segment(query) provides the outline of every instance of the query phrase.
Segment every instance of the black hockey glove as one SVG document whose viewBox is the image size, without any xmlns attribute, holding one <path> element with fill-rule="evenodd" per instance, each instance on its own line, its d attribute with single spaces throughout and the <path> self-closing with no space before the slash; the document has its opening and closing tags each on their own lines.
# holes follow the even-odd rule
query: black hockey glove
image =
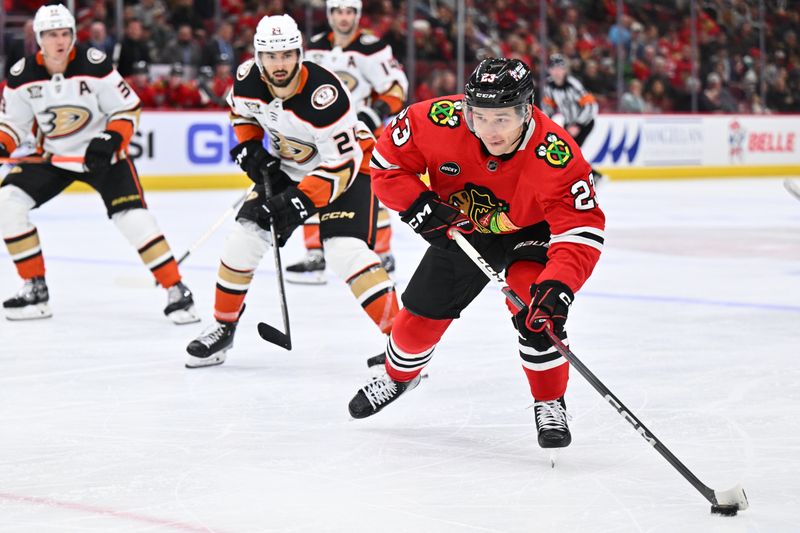
<svg viewBox="0 0 800 533">
<path fill-rule="evenodd" d="M 530 305 L 516 314 L 515 320 L 519 333 L 527 340 L 538 346 L 548 347 L 552 345 L 544 331 L 548 327 L 557 335 L 562 334 L 566 322 L 569 308 L 574 298 L 573 292 L 562 282 L 554 280 L 547 280 L 537 284 L 531 284 L 530 291 L 532 299 Z"/>
<path fill-rule="evenodd" d="M 101 133 L 92 139 L 87 147 L 84 157 L 84 167 L 88 172 L 102 175 L 109 171 L 112 165 L 111 161 L 114 155 L 120 148 L 122 144 L 123 138 L 121 134 L 115 131 L 106 130 Z"/>
<path fill-rule="evenodd" d="M 432 245 L 445 249 L 451 249 L 455 244 L 448 235 L 448 231 L 452 228 L 462 233 L 471 233 L 475 229 L 473 223 L 456 207 L 444 202 L 432 191 L 424 191 L 408 209 L 400 213 L 401 220 L 406 223 Z"/>
<path fill-rule="evenodd" d="M 250 140 L 241 143 L 234 147 L 230 152 L 232 158 L 248 176 L 255 183 L 260 183 L 262 179 L 261 169 L 264 167 L 271 178 L 279 172 L 280 168 L 280 159 L 270 154 L 264 147 L 260 140 Z"/>
<path fill-rule="evenodd" d="M 365 108 L 357 113 L 357 118 L 366 124 L 370 131 L 374 133 L 379 127 L 383 125 L 383 120 L 392 113 L 388 104 L 382 100 L 376 100 L 370 108 Z"/>
<path fill-rule="evenodd" d="M 0 143 L 0 157 L 5 158 L 9 157 L 10 153 L 9 152 L 4 144 Z"/>
<path fill-rule="evenodd" d="M 294 230 L 305 220 L 315 214 L 318 210 L 311 200 L 301 191 L 295 187 L 290 187 L 284 192 L 267 199 L 262 207 L 263 212 L 259 218 L 267 224 L 274 224 L 275 229 L 279 236 L 279 246 L 283 245 Z"/>
</svg>

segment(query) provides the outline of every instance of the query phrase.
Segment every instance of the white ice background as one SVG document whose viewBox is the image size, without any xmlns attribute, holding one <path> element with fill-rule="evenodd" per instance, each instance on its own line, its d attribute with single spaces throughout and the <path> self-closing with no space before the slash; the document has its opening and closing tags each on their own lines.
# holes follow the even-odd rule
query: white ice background
<svg viewBox="0 0 800 533">
<path fill-rule="evenodd" d="M 281 327 L 272 257 L 267 253 L 253 283 L 233 349 L 222 367 L 184 369 L 184 346 L 210 322 L 217 264 L 229 223 L 185 263 L 183 271 L 205 323 L 175 327 L 160 314 L 166 300 L 133 250 L 107 219 L 97 194 L 64 194 L 31 214 L 42 239 L 54 318 L 24 323 L 0 322 L 0 530 L 4 532 L 518 532 L 797 532 L 800 524 L 800 202 L 786 194 L 779 179 L 605 183 L 598 193 L 608 218 L 606 249 L 592 278 L 578 295 L 567 322 L 573 351 L 708 486 L 722 490 L 742 482 L 752 507 L 732 519 L 709 514 L 709 504 L 573 370 L 567 395 L 573 440 L 551 469 L 548 454 L 537 446 L 530 395 L 515 348 L 515 333 L 500 295 L 489 286 L 445 335 L 428 369 L 431 378 L 371 419 L 351 420 L 346 403 L 369 376 L 364 360 L 382 351 L 384 341 L 343 284 L 334 278 L 324 287 L 287 286 L 294 347 L 290 353 L 261 341 L 255 329 L 260 320 Z M 148 200 L 177 256 L 199 237 L 241 191 L 148 193 Z M 424 249 L 424 242 L 396 219 L 394 244 L 399 290 L 405 286 Z M 21 285 L 5 250 L 0 251 L 0 297 L 10 297 Z M 282 252 L 286 264 L 302 256 L 301 239 L 295 237 Z"/>
</svg>

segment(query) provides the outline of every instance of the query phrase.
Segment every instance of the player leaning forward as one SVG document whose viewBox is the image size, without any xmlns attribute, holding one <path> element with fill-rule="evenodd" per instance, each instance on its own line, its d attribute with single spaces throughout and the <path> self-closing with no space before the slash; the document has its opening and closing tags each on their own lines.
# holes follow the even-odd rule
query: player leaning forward
<svg viewBox="0 0 800 533">
<path fill-rule="evenodd" d="M 362 0 L 326 0 L 326 10 L 331 31 L 315 35 L 308 45 L 307 55 L 310 60 L 335 73 L 350 92 L 358 117 L 377 136 L 383 128 L 384 120 L 400 111 L 403 107 L 408 90 L 408 79 L 393 54 L 391 46 L 368 31 L 359 28 L 362 5 Z M 324 283 L 326 266 L 319 234 L 318 217 L 311 217 L 303 227 L 305 244 L 308 251 L 304 260 L 287 267 L 286 281 L 300 283 Z M 381 258 L 383 266 L 391 273 L 394 269 L 395 261 L 390 249 L 391 233 L 390 216 L 387 210 L 380 205 L 378 216 L 375 250 Z"/>
<path fill-rule="evenodd" d="M 147 209 L 135 167 L 127 155 L 127 147 L 138 125 L 140 100 L 113 67 L 111 60 L 102 51 L 76 44 L 75 19 L 64 5 L 42 6 L 35 14 L 33 25 L 40 51 L 17 62 L 11 69 L 0 112 L 0 156 L 8 156 L 32 130 L 37 135 L 38 149 L 45 157 L 53 156 L 83 158 L 83 163 L 22 164 L 14 167 L 4 180 L 0 189 L 0 231 L 24 285 L 17 295 L 2 304 L 7 318 L 17 320 L 50 317 L 49 296 L 45 280 L 45 267 L 37 229 L 29 220 L 29 211 L 46 203 L 75 181 L 85 182 L 100 193 L 110 218 L 129 242 L 134 245 L 160 285 L 166 288 L 168 301 L 164 313 L 175 323 L 197 322 L 191 292 L 183 285 L 176 261 L 153 216 Z"/>
<path fill-rule="evenodd" d="M 520 295 L 529 299 L 529 306 L 514 317 L 523 369 L 533 394 L 539 444 L 543 447 L 564 447 L 570 443 L 564 399 L 568 376 L 568 362 L 554 350 L 543 329 L 550 326 L 566 342 L 564 326 L 573 296 L 587 280 L 599 258 L 604 238 L 604 215 L 596 203 L 591 172 L 573 139 L 532 104 L 534 87 L 530 70 L 520 60 L 486 59 L 473 71 L 463 95 L 449 96 L 415 104 L 400 113 L 380 138 L 372 158 L 372 180 L 377 196 L 431 244 L 402 296 L 404 307 L 398 314 L 386 349 L 385 375 L 374 378 L 349 403 L 350 414 L 357 418 L 369 417 L 418 384 L 421 372 L 447 327 L 487 284 L 487 278 L 446 234 L 453 228 L 461 231 L 495 270 L 506 269 L 508 284 Z M 418 177 L 427 170 L 430 177 L 430 189 Z"/>
<path fill-rule="evenodd" d="M 214 314 L 217 322 L 188 345 L 187 367 L 210 366 L 224 362 L 225 352 L 231 347 L 236 326 L 244 307 L 244 300 L 255 270 L 270 244 L 269 226 L 274 223 L 281 246 L 304 220 L 316 213 L 320 214 L 320 231 L 329 265 L 348 285 L 363 309 L 384 333 L 389 333 L 398 308 L 394 286 L 376 253 L 372 251 L 377 221 L 377 200 L 372 192 L 368 166 L 374 138 L 365 125 L 358 120 L 347 91 L 333 73 L 313 63 L 303 61 L 302 36 L 294 20 L 288 15 L 264 17 L 258 24 L 254 39 L 255 58 L 239 66 L 233 88 L 228 97 L 234 129 L 240 143 L 232 151 L 233 157 L 256 184 L 254 192 L 240 209 L 234 230 L 228 237 L 221 259 L 217 281 Z M 266 198 L 262 179 L 268 174 L 273 196 Z M 266 134 L 269 142 L 269 152 L 261 144 Z"/>
</svg>

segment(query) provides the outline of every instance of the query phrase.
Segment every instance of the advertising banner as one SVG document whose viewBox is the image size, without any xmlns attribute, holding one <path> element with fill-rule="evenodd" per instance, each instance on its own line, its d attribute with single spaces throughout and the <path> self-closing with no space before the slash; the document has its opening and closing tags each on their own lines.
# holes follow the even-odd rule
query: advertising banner
<svg viewBox="0 0 800 533">
<path fill-rule="evenodd" d="M 597 168 L 611 175 L 613 179 L 634 179 L 746 175 L 750 176 L 800 174 L 800 117 L 788 115 L 631 115 L 607 114 L 598 117 L 593 131 L 583 146 L 584 156 Z M 235 187 L 245 183 L 246 178 L 230 158 L 229 152 L 237 143 L 226 112 L 171 112 L 145 111 L 131 147 L 139 172 L 148 188 L 166 188 Z"/>
</svg>

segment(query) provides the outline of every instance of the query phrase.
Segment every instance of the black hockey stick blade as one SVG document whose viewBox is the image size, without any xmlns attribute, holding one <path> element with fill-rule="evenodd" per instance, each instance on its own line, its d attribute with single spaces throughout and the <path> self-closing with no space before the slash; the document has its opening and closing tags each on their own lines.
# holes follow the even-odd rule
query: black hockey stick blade
<svg viewBox="0 0 800 533">
<path fill-rule="evenodd" d="M 292 347 L 291 339 L 288 335 L 269 325 L 263 322 L 260 322 L 257 327 L 259 335 L 266 341 L 281 347 L 287 350 L 291 351 Z"/>
</svg>

